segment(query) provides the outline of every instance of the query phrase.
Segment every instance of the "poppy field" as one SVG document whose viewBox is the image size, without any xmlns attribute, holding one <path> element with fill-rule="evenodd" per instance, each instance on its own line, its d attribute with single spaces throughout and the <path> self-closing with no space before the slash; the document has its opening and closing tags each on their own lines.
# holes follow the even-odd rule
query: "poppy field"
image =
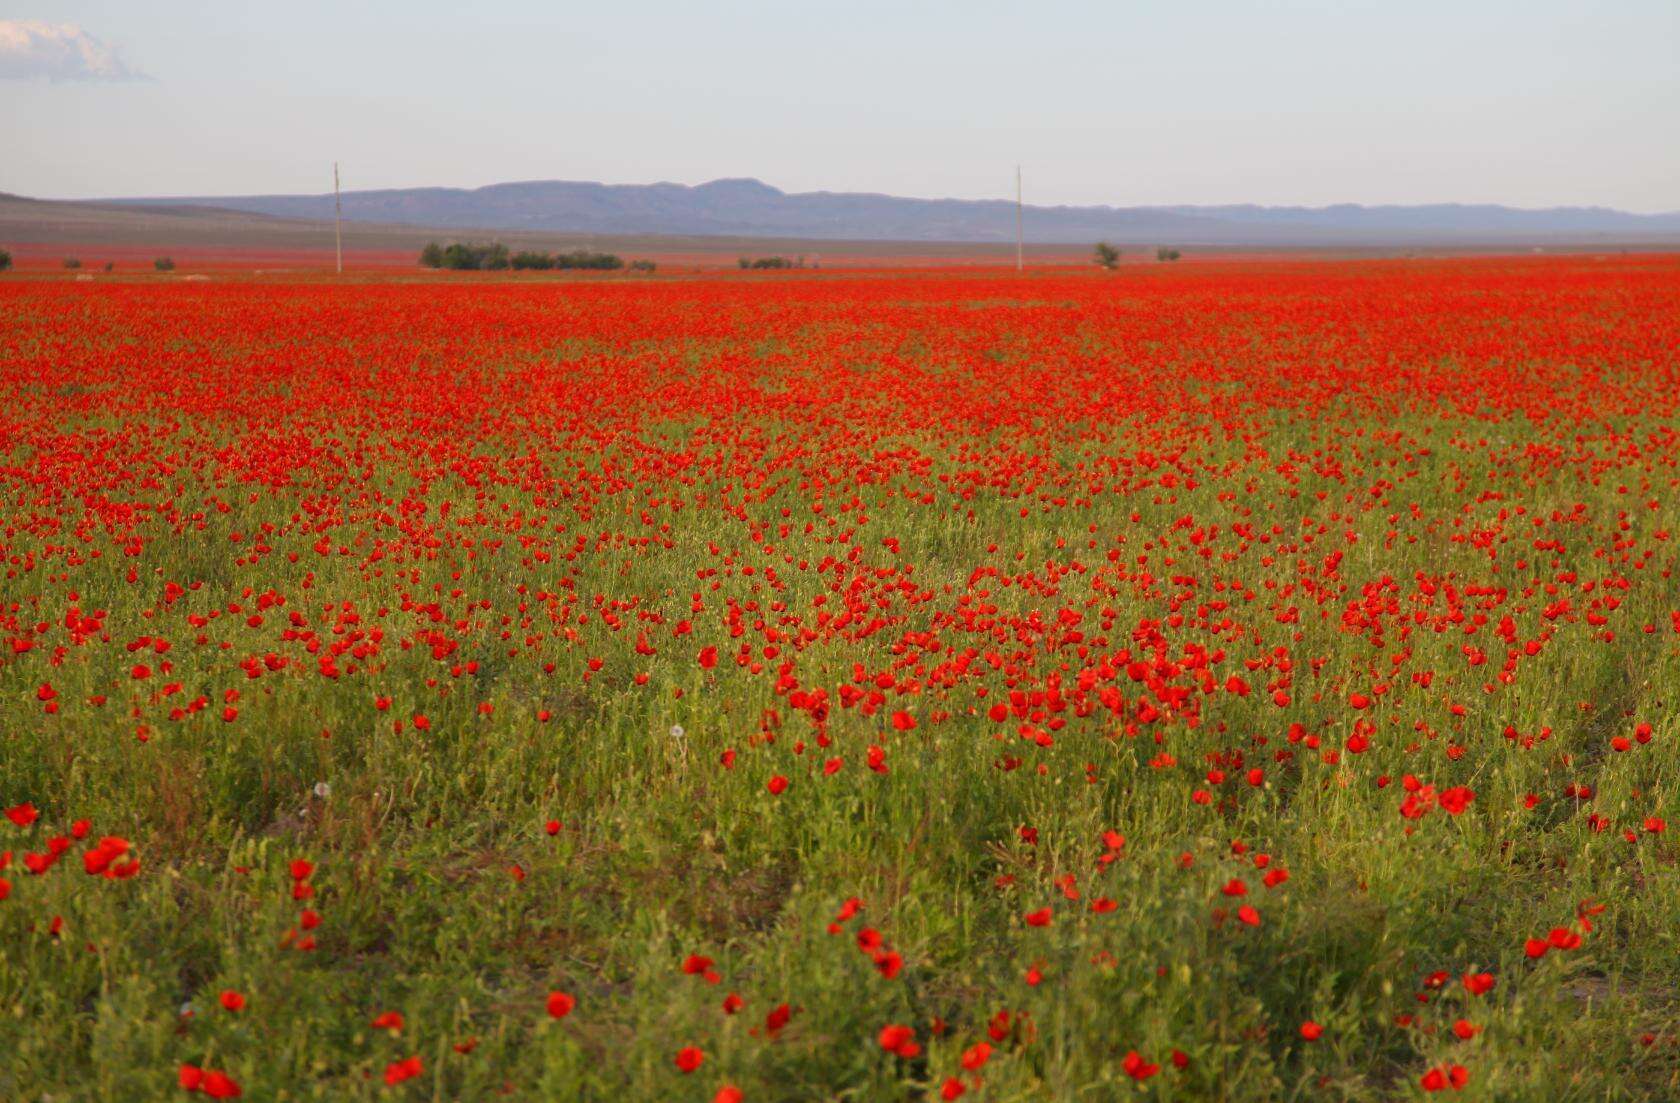
<svg viewBox="0 0 1680 1103">
<path fill-rule="evenodd" d="M 1219 260 L 1102 271 L 888 270 L 616 278 L 135 279 L 87 284 L 25 272 L 0 282 L 0 1098 L 22 1100 L 974 1100 L 1659 1100 L 1680 1098 L 1680 267 L 1672 255 L 1396 260 Z"/>
</svg>

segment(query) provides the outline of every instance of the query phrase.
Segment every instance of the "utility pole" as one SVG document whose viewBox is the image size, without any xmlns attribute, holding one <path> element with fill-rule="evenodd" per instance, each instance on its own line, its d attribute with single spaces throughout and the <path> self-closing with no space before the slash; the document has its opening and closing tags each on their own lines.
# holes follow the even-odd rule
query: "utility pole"
<svg viewBox="0 0 1680 1103">
<path fill-rule="evenodd" d="M 341 209 L 339 172 L 339 165 L 335 161 L 334 166 L 335 209 L 335 243 L 336 269 L 338 274 L 342 274 L 343 269 L 342 260 Z"/>
<path fill-rule="evenodd" d="M 1017 168 L 1017 272 L 1022 271 L 1024 266 L 1023 256 L 1022 185 L 1021 168 L 1018 163 Z"/>
</svg>

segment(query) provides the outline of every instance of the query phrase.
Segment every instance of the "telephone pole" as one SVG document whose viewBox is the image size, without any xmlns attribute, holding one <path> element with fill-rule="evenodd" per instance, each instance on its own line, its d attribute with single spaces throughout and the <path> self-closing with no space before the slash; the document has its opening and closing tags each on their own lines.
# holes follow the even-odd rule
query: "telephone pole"
<svg viewBox="0 0 1680 1103">
<path fill-rule="evenodd" d="M 1022 185 L 1021 168 L 1018 163 L 1017 168 L 1017 272 L 1022 271 L 1024 266 L 1023 255 Z"/>
<path fill-rule="evenodd" d="M 335 244 L 336 270 L 338 274 L 342 274 L 343 269 L 342 260 L 341 209 L 339 173 L 339 165 L 335 161 L 334 166 L 335 209 Z"/>
</svg>

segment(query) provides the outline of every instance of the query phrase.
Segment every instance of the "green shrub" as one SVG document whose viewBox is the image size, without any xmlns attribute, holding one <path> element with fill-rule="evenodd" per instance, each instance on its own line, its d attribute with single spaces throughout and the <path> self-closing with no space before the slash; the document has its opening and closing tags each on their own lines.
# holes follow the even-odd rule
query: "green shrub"
<svg viewBox="0 0 1680 1103">
<path fill-rule="evenodd" d="M 516 270 L 548 270 L 555 268 L 555 259 L 551 254 L 531 251 L 522 251 L 511 256 L 511 267 Z"/>
<path fill-rule="evenodd" d="M 65 269 L 75 270 L 81 268 L 81 262 L 78 258 L 72 257 L 65 257 L 62 263 Z"/>
<path fill-rule="evenodd" d="M 580 249 L 556 255 L 556 267 L 563 269 L 607 270 L 616 270 L 624 267 L 623 259 L 613 254 Z"/>
<path fill-rule="evenodd" d="M 1179 250 L 1162 246 L 1157 249 L 1157 260 L 1163 262 L 1175 261 L 1181 257 Z"/>
<path fill-rule="evenodd" d="M 1095 261 L 1100 267 L 1111 270 L 1117 267 L 1122 251 L 1105 241 L 1100 241 L 1094 247 L 1093 255 Z"/>
<path fill-rule="evenodd" d="M 508 247 L 501 243 L 457 243 L 449 245 L 442 250 L 440 267 L 452 270 L 504 270 L 510 267 L 511 262 Z"/>
<path fill-rule="evenodd" d="M 175 270 L 175 263 L 170 257 L 164 256 L 154 259 L 154 268 L 160 272 L 168 272 Z"/>
<path fill-rule="evenodd" d="M 10 269 L 12 265 L 12 256 L 9 251 L 0 248 L 0 271 L 5 271 Z"/>
<path fill-rule="evenodd" d="M 419 262 L 424 267 L 454 270 L 546 270 L 557 269 L 616 270 L 625 267 L 624 261 L 615 254 L 581 249 L 553 254 L 529 250 L 511 253 L 506 245 L 499 243 L 451 243 L 444 247 L 433 241 L 421 250 Z"/>
<path fill-rule="evenodd" d="M 657 266 L 655 262 L 647 259 L 638 259 L 629 262 L 628 269 L 633 272 L 646 273 L 652 273 L 656 270 Z"/>
</svg>

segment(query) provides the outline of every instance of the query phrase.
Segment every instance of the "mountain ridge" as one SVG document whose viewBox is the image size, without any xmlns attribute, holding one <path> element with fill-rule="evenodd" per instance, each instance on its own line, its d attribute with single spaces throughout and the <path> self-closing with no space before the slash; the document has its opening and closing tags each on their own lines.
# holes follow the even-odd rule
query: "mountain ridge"
<svg viewBox="0 0 1680 1103">
<path fill-rule="evenodd" d="M 633 234 L 672 234 L 825 239 L 998 243 L 1015 239 L 1014 201 L 910 198 L 872 192 L 787 192 L 752 177 L 728 177 L 701 183 L 606 184 L 590 181 L 540 180 L 502 182 L 473 188 L 426 187 L 350 190 L 342 195 L 345 221 L 400 223 L 438 228 Z M 1680 211 L 1640 215 L 1599 206 L 1531 208 L 1459 203 L 1366 205 L 1345 203 L 1325 206 L 1203 205 L 1030 205 L 1023 208 L 1025 239 L 1040 244 L 1089 242 L 1101 238 L 1181 245 L 1386 244 L 1485 241 L 1491 243 L 1680 239 Z M 208 206 L 284 218 L 332 219 L 332 193 L 130 198 L 78 201 L 128 207 Z"/>
</svg>

